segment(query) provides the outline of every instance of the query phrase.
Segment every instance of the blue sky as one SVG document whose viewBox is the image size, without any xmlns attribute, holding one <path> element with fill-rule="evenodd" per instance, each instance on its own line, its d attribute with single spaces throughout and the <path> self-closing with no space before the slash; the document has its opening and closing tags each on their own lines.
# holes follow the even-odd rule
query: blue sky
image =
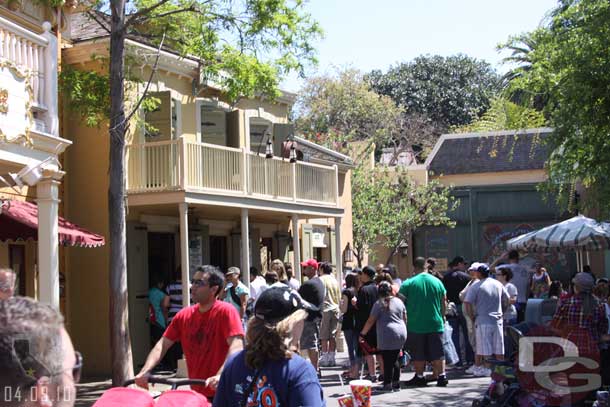
<svg viewBox="0 0 610 407">
<path fill-rule="evenodd" d="M 500 72 L 507 69 L 499 64 L 502 57 L 496 50 L 496 44 L 504 41 L 511 35 L 529 31 L 537 27 L 547 12 L 557 4 L 556 0 L 376 0 L 311 0 L 304 6 L 321 25 L 325 32 L 325 38 L 316 43 L 320 63 L 316 69 L 309 69 L 309 74 L 333 72 L 333 67 L 353 67 L 366 72 L 375 69 L 387 70 L 391 65 L 409 61 L 422 54 L 436 54 L 447 56 L 462 53 L 491 62 Z M 282 83 L 282 89 L 296 92 L 302 84 L 294 75 Z"/>
</svg>

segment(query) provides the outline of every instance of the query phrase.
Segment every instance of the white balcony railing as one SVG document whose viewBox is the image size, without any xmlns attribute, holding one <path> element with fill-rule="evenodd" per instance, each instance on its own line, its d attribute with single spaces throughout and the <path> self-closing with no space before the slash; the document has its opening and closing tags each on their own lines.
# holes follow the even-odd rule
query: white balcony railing
<svg viewBox="0 0 610 407">
<path fill-rule="evenodd" d="M 24 28 L 7 19 L 0 16 L 0 62 L 7 61 L 15 66 L 20 70 L 31 76 L 31 84 L 33 96 L 32 107 L 39 110 L 37 119 L 43 124 L 43 131 L 58 136 L 57 97 L 57 40 L 51 31 L 51 24 L 46 21 L 43 25 L 43 34 L 39 35 Z"/>
<path fill-rule="evenodd" d="M 336 205 L 338 201 L 338 174 L 336 166 L 331 167 L 301 162 L 293 164 L 278 158 L 267 159 L 263 156 L 252 153 L 246 150 L 201 143 L 186 142 L 183 137 L 177 140 L 127 145 L 127 192 L 129 193 L 152 192 L 179 190 L 196 190 L 217 192 L 233 196 L 251 196 L 266 199 L 277 199 L 286 201 Z"/>
</svg>

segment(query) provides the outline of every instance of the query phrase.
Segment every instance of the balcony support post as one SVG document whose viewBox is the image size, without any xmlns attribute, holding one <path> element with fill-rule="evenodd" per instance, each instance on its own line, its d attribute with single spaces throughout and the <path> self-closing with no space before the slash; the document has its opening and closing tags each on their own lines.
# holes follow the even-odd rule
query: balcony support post
<svg viewBox="0 0 610 407">
<path fill-rule="evenodd" d="M 292 216 L 292 227 L 293 249 L 294 261 L 293 268 L 297 281 L 302 282 L 301 277 L 301 267 L 300 250 L 299 229 L 298 220 L 298 215 L 294 214 Z"/>
<path fill-rule="evenodd" d="M 180 226 L 180 238 L 181 260 L 182 295 L 183 307 L 186 308 L 190 305 L 190 299 L 189 284 L 191 276 L 190 275 L 189 255 L 188 232 L 188 204 L 184 202 L 179 204 Z"/>
<path fill-rule="evenodd" d="M 241 212 L 241 248 L 242 246 L 241 255 L 241 273 L 243 282 L 249 289 L 250 285 L 250 257 L 249 234 L 249 228 L 248 221 L 249 223 L 248 209 L 242 207 Z M 255 247 L 257 245 L 252 245 Z"/>
<path fill-rule="evenodd" d="M 247 147 L 242 147 L 242 167 L 241 180 L 242 184 L 243 194 L 246 195 L 248 194 L 248 156 Z"/>
<path fill-rule="evenodd" d="M 337 164 L 333 164 L 334 172 L 334 191 L 335 205 L 339 207 L 339 187 L 338 172 L 338 168 Z"/>
<path fill-rule="evenodd" d="M 59 310 L 60 302 L 59 271 L 59 263 L 58 246 L 59 242 L 58 231 L 59 181 L 53 179 L 44 179 L 37 184 L 38 223 L 38 250 L 39 292 L 39 301 L 50 305 Z"/>
<path fill-rule="evenodd" d="M 297 163 L 293 163 L 291 164 L 292 168 L 292 197 L 294 202 L 298 201 L 297 200 L 297 184 L 296 167 Z"/>
<path fill-rule="evenodd" d="M 343 258 L 341 238 L 341 217 L 337 216 L 334 220 L 335 228 L 335 242 L 329 242 L 330 244 L 334 243 L 335 245 L 336 276 L 340 286 L 342 286 L 343 276 Z"/>
<path fill-rule="evenodd" d="M 187 156 L 188 158 L 186 138 L 182 135 L 179 139 L 179 159 L 180 177 L 179 182 L 181 190 L 186 190 L 187 182 L 188 167 Z M 199 166 L 199 163 L 193 163 L 198 166 Z"/>
</svg>

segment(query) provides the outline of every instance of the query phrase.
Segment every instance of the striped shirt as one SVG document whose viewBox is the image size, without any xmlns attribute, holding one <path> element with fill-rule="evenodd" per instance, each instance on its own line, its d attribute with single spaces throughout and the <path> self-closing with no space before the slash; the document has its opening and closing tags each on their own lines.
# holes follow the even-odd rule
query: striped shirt
<svg viewBox="0 0 610 407">
<path fill-rule="evenodd" d="M 168 320 L 171 322 L 173 318 L 182 308 L 182 301 L 183 297 L 182 292 L 182 285 L 181 281 L 175 281 L 166 286 L 166 292 L 170 299 L 170 307 L 168 313 Z"/>
</svg>

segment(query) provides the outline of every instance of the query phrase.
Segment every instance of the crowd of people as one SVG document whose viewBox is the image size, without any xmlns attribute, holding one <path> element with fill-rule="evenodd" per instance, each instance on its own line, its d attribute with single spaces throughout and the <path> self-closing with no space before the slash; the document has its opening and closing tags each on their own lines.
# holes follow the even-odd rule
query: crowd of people
<svg viewBox="0 0 610 407">
<path fill-rule="evenodd" d="M 575 274 L 566 287 L 553 279 L 540 263 L 530 270 L 520 264 L 518 252 L 511 252 L 494 263 L 468 262 L 460 256 L 455 257 L 444 272 L 437 271 L 434 259 L 415 258 L 413 264 L 413 274 L 402 282 L 394 265 L 367 266 L 348 271 L 342 282 L 338 281 L 331 265 L 311 259 L 301 263 L 303 283 L 294 279 L 291 265 L 275 259 L 264 275 L 251 268 L 249 286 L 242 281 L 240 268 L 230 267 L 223 273 L 215 266 L 199 266 L 190 283 L 191 306 L 182 309 L 182 283 L 178 280 L 165 287 L 155 281 L 150 291 L 151 317 L 159 325 L 158 338 L 135 380 L 137 385 L 148 388 L 148 377 L 175 345 L 181 345 L 175 357 L 186 357 L 189 378 L 206 380 L 192 389 L 207 397 L 214 406 L 235 405 L 264 405 L 265 400 L 278 400 L 281 405 L 324 406 L 325 402 L 319 379 L 322 368 L 336 366 L 337 330 L 343 330 L 349 358 L 349 367 L 343 374 L 346 379 L 365 379 L 379 383 L 374 393 L 398 392 L 401 388 L 427 386 L 431 381 L 441 388 L 448 385 L 445 362 L 450 341 L 457 352 L 455 364 L 464 368 L 466 373 L 482 377 L 491 375 L 488 359 L 502 360 L 506 356 L 505 327 L 519 325 L 525 318 L 528 298 L 557 303 L 548 327 L 555 335 L 568 339 L 577 345 L 580 354 L 601 360 L 602 383 L 609 385 L 610 350 L 608 346 L 610 310 L 608 280 L 595 278 L 589 268 Z M 2 268 L 0 279 L 0 385 L 15 390 L 20 388 L 25 401 L 33 391 L 44 395 L 38 405 L 69 406 L 74 402 L 74 386 L 80 375 L 82 356 L 74 351 L 60 314 L 50 307 L 24 297 L 14 297 L 15 273 Z M 405 382 L 400 382 L 401 368 L 411 360 L 413 376 Z M 12 397 L 13 406 L 30 405 L 17 398 Z M 431 367 L 431 374 L 425 375 L 426 367 Z M 308 361 L 300 356 L 305 351 Z"/>
</svg>

